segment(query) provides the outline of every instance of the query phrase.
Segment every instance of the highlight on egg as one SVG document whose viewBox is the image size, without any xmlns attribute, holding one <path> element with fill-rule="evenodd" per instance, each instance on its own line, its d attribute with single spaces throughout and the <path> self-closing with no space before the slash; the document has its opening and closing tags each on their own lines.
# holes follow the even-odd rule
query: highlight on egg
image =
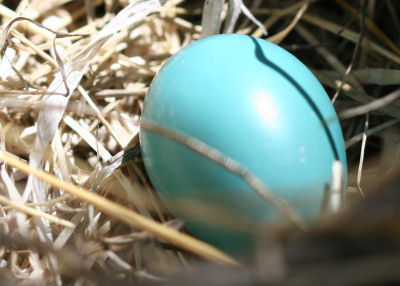
<svg viewBox="0 0 400 286">
<path fill-rule="evenodd" d="M 282 223 L 313 223 L 321 214 L 322 202 L 331 195 L 333 184 L 332 166 L 339 163 L 343 168 L 340 182 L 342 193 L 346 184 L 346 157 L 343 136 L 338 118 L 327 94 L 312 72 L 295 57 L 281 47 L 264 40 L 243 35 L 226 34 L 201 39 L 186 47 L 169 59 L 153 80 L 145 100 L 141 119 L 140 140 L 144 164 L 154 188 L 169 211 L 175 216 L 185 220 L 186 229 L 189 233 L 226 251 L 235 254 L 253 251 L 269 225 L 278 225 Z M 267 196 L 260 195 L 258 187 L 263 188 Z M 238 167 L 236 174 L 233 167 Z"/>
</svg>

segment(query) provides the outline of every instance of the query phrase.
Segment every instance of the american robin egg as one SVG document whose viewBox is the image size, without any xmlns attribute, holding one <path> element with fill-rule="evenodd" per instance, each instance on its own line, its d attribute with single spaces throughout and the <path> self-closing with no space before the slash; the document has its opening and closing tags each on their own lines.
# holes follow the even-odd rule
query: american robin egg
<svg viewBox="0 0 400 286">
<path fill-rule="evenodd" d="M 227 251 L 233 253 L 252 249 L 256 239 L 248 230 L 263 222 L 277 222 L 285 218 L 274 205 L 260 197 L 243 178 L 172 138 L 145 127 L 144 122 L 150 122 L 188 138 L 195 138 L 234 160 L 263 181 L 275 196 L 285 201 L 307 222 L 318 217 L 325 194 L 332 185 L 332 166 L 335 161 L 340 161 L 344 167 L 343 187 L 346 181 L 346 159 L 343 136 L 337 116 L 329 98 L 320 83 L 307 67 L 291 54 L 279 46 L 264 40 L 243 35 L 226 34 L 214 36 L 199 40 L 183 49 L 168 60 L 155 77 L 145 99 L 141 120 L 140 140 L 145 167 L 152 183 L 166 206 L 172 214 L 186 221 L 186 230 L 195 236 Z"/>
</svg>

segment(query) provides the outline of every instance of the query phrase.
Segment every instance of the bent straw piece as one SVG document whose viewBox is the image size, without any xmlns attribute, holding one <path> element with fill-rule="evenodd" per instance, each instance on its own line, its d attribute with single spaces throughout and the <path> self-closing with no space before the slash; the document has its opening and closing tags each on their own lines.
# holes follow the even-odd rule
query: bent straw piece
<svg viewBox="0 0 400 286">
<path fill-rule="evenodd" d="M 4 196 L 0 195 L 0 202 L 6 204 L 19 211 L 28 214 L 32 216 L 45 218 L 51 222 L 64 226 L 68 228 L 75 228 L 74 224 L 68 221 L 49 214 L 35 209 L 25 205 L 14 202 Z M 17 159 L 12 159 L 15 160 Z"/>
<path fill-rule="evenodd" d="M 31 22 L 18 22 L 16 25 L 28 31 L 41 36 L 45 39 L 48 40 L 53 40 L 54 36 L 51 32 L 46 30 L 46 29 L 40 27 Z M 10 9 L 0 4 L 0 15 L 10 20 L 14 19 L 20 16 L 16 13 Z"/>
<path fill-rule="evenodd" d="M 212 261 L 222 264 L 235 265 L 239 265 L 237 261 L 216 248 L 188 235 L 175 230 L 169 227 L 147 218 L 123 206 L 82 188 L 67 182 L 63 182 L 53 175 L 31 167 L 27 164 L 20 161 L 7 154 L 4 150 L 0 149 L 0 160 L 1 160 L 25 173 L 33 175 L 47 183 L 55 187 L 63 190 L 85 202 L 93 205 L 105 213 L 120 220 L 125 223 L 133 227 L 148 231 L 159 237 L 167 240 L 173 244 L 195 254 Z"/>
</svg>

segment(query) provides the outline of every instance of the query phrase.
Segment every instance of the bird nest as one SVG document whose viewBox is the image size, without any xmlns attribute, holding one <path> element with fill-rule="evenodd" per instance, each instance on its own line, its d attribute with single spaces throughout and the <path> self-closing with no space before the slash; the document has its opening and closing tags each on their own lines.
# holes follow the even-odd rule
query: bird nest
<svg viewBox="0 0 400 286">
<path fill-rule="evenodd" d="M 184 285 L 196 283 L 200 285 L 252 285 L 269 284 L 320 285 L 337 282 L 343 285 L 381 284 L 398 280 L 397 262 L 399 258 L 397 223 L 400 197 L 396 193 L 399 152 L 400 88 L 400 44 L 399 3 L 395 1 L 258 1 L 223 0 L 207 1 L 160 0 L 10 1 L 0 3 L 0 14 L 2 19 L 0 77 L 0 269 L 4 285 L 100 285 L 141 283 L 145 285 Z M 140 116 L 147 90 L 155 74 L 168 59 L 182 48 L 200 38 L 214 34 L 231 32 L 261 37 L 284 47 L 309 67 L 325 87 L 339 116 L 345 138 L 348 163 L 347 203 L 341 206 L 344 211 L 327 215 L 306 230 L 286 225 L 272 226 L 256 253 L 240 263 L 230 256 L 184 233 L 184 221 L 169 214 L 153 190 L 142 163 L 138 141 Z"/>
</svg>

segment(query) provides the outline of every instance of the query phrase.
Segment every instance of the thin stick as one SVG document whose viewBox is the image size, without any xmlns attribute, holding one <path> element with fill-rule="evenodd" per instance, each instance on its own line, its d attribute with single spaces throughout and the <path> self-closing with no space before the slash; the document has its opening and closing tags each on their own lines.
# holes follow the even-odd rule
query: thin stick
<svg viewBox="0 0 400 286">
<path fill-rule="evenodd" d="M 113 202 L 107 199 L 78 186 L 68 182 L 62 182 L 55 176 L 41 170 L 33 168 L 17 159 L 7 154 L 4 150 L 0 149 L 0 160 L 1 160 L 25 173 L 33 175 L 54 187 L 59 188 L 83 201 L 93 205 L 105 213 L 120 220 L 128 225 L 139 229 L 146 230 L 161 238 L 167 240 L 173 244 L 186 250 L 202 257 L 221 264 L 238 265 L 238 262 L 226 254 L 216 248 L 188 235 L 175 230 L 169 227 L 142 216 L 135 212 L 119 204 Z"/>
</svg>

